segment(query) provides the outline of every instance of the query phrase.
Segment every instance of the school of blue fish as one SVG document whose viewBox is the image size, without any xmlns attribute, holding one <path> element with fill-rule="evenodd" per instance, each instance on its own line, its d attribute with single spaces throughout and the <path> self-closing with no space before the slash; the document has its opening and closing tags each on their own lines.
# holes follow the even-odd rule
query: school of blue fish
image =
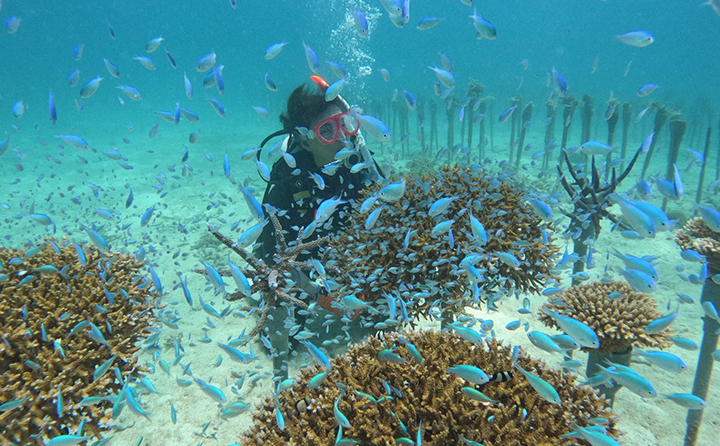
<svg viewBox="0 0 720 446">
<path fill-rule="evenodd" d="M 286 422 L 277 395 L 295 386 L 296 379 L 275 379 L 268 360 L 276 350 L 265 333 L 252 340 L 241 326 L 254 315 L 224 298 L 237 290 L 256 306 L 243 266 L 223 257 L 199 258 L 190 245 L 203 243 L 189 236 L 199 225 L 238 233 L 237 248 L 251 250 L 266 223 L 259 197 L 270 176 L 273 160 L 281 158 L 293 168 L 295 161 L 284 140 L 270 148 L 268 158 L 256 158 L 260 148 L 222 149 L 222 157 L 193 149 L 212 133 L 195 124 L 226 118 L 233 108 L 223 105 L 226 89 L 239 88 L 224 77 L 239 63 L 233 56 L 216 54 L 211 48 L 195 59 L 177 58 L 169 51 L 183 42 L 154 35 L 141 46 L 124 41 L 108 19 L 103 33 L 123 49 L 96 57 L 90 68 L 77 68 L 94 42 L 79 43 L 67 51 L 72 68 L 60 77 L 73 96 L 72 104 L 51 89 L 38 98 L 17 99 L 4 113 L 13 116 L 12 134 L 0 137 L 0 162 L 12 167 L 19 178 L 12 182 L 6 178 L 0 191 L 4 245 L 20 245 L 46 235 L 67 236 L 75 247 L 78 262 L 85 263 L 83 245 L 90 242 L 102 251 L 125 250 L 147 265 L 149 283 L 163 298 L 164 307 L 153 309 L 158 322 L 152 334 L 142 342 L 141 356 L 150 373 L 136 382 L 117 376 L 123 390 L 113 395 L 88 395 L 79 405 L 106 404 L 112 412 L 118 428 L 128 428 L 127 413 L 156 427 L 205 409 L 173 403 L 173 394 L 183 392 L 214 407 L 213 412 L 200 414 L 209 421 L 193 434 L 201 441 L 217 438 L 219 428 L 226 430 L 231 419 L 250 412 L 259 395 L 274 398 L 277 427 L 282 430 Z M 707 153 L 685 147 L 683 164 L 672 164 L 672 177 L 637 178 L 635 184 L 609 196 L 617 223 L 607 225 L 606 239 L 624 239 L 622 244 L 587 239 L 588 254 L 581 258 L 568 249 L 580 234 L 570 232 L 567 215 L 571 206 L 560 193 L 529 185 L 524 199 L 547 228 L 554 228 L 561 251 L 554 264 L 553 277 L 545 277 L 542 298 L 551 299 L 572 281 L 623 279 L 636 291 L 667 297 L 666 315 L 647 324 L 648 335 L 670 329 L 686 307 L 701 306 L 695 313 L 720 322 L 718 310 L 710 301 L 699 305 L 691 295 L 709 280 L 720 285 L 720 274 L 712 275 L 706 257 L 690 249 L 671 257 L 657 255 L 648 243 L 672 234 L 677 225 L 658 202 L 665 201 L 697 213 L 713 231 L 720 232 L 720 215 L 714 197 L 696 203 L 685 188 L 706 164 Z M 326 347 L 360 341 L 349 334 L 351 323 L 381 331 L 409 325 L 405 283 L 371 303 L 360 299 L 353 290 L 341 290 L 321 261 L 313 258 L 313 279 L 329 291 L 339 291 L 335 306 L 345 317 L 321 316 L 317 304 L 295 314 L 324 319 L 325 333 L 307 331 L 292 315 L 284 321 L 290 335 L 304 347 L 295 357 L 295 367 L 315 366 L 320 371 L 308 382 L 311 390 L 337 384 L 324 381 L 333 366 Z M 523 329 L 529 344 L 567 372 L 575 373 L 583 365 L 571 352 L 601 347 L 596 333 L 585 323 L 554 311 L 544 310 L 563 333 L 534 330 L 533 306 L 539 306 L 538 296 L 525 296 L 508 284 L 487 299 L 484 317 L 459 316 L 448 328 L 468 341 L 479 344 L 487 337 L 503 338 Z M 511 268 L 525 268 L 521 246 L 509 252 L 487 252 L 484 248 L 492 237 L 468 208 L 465 222 L 442 218 L 458 196 L 439 196 L 422 210 L 436 222 L 431 234 L 441 239 L 461 230 L 471 235 L 474 252 L 458 263 L 459 288 L 478 291 L 491 272 L 474 266 L 480 255 Z M 425 8 L 414 29 L 402 29 L 410 22 L 411 0 L 354 1 L 345 18 L 356 39 L 370 39 L 379 26 L 428 33 L 440 30 L 449 20 L 441 7 Z M 113 103 L 151 117 L 153 124 L 141 131 L 131 122 L 124 128 L 131 136 L 116 138 L 130 148 L 95 145 L 92 131 L 73 124 L 76 115 L 97 112 L 85 110 L 106 89 L 113 89 Z M 305 42 L 277 41 L 243 59 L 248 63 L 280 64 L 285 52 L 296 51 L 307 63 L 302 75 L 323 75 L 330 82 L 324 97 L 329 102 L 351 88 L 358 78 Z M 597 388 L 613 381 L 644 399 L 664 399 L 689 410 L 704 410 L 709 403 L 678 387 L 663 394 L 634 368 L 611 363 L 584 383 Z M 351 108 L 377 157 L 401 174 L 389 116 L 374 116 L 372 106 Z M 525 157 L 520 170 L 540 174 L 534 160 L 553 150 L 606 159 L 609 169 L 621 163 L 618 146 L 590 139 L 564 148 L 552 139 L 541 151 Z M 467 79 L 455 78 L 453 62 L 442 52 L 438 61 L 426 61 L 416 73 L 440 101 L 454 96 Z M 383 205 L 403 200 L 407 179 L 399 175 L 356 206 L 365 215 L 364 230 L 373 230 L 390 211 Z M 498 152 L 479 160 L 463 143 L 441 148 L 428 159 L 451 160 L 498 178 L 507 178 L 508 163 Z M 475 39 L 489 45 L 503 38 L 503 28 L 484 16 L 481 2 L 459 0 L 466 10 L 465 25 Z M 132 63 L 153 74 L 164 72 L 180 93 L 170 102 L 149 104 L 142 77 L 125 79 Z M 637 351 L 644 364 L 671 376 L 695 369 L 672 351 Z M 461 390 L 469 399 L 497 405 L 474 387 L 492 380 L 482 369 L 459 363 L 446 372 L 468 382 Z M 657 43 L 654 35 L 648 30 L 625 30 L 606 36 L 613 43 L 642 50 Z M 601 426 L 572 426 L 564 438 L 578 438 L 594 446 L 619 445 Z M 561 404 L 556 388 L 515 363 L 516 379 L 526 379 L 544 401 Z M 109 445 L 113 436 L 94 441 L 80 430 L 42 440 L 47 446 Z M 320 203 L 314 221 L 302 235 L 309 238 L 314 228 L 332 222 L 342 201 L 335 197 Z M 545 74 L 550 97 L 567 96 L 570 82 L 555 66 L 548 65 Z M 349 143 L 321 173 L 310 176 L 320 190 L 342 160 L 362 149 Z M 339 409 L 337 399 L 333 413 L 338 429 L 335 445 L 351 445 L 352 423 Z M 27 147 L 28 121 L 37 109 L 43 109 L 42 136 L 32 135 L 46 153 Z M 455 121 L 477 123 L 490 117 L 476 112 L 468 98 L 458 100 Z M 392 94 L 393 101 L 416 113 L 420 98 L 400 85 Z M 26 25 L 20 10 L 3 19 L 5 32 L 18 38 Z M 262 120 L 280 113 L 281 103 L 269 101 L 247 107 Z M 419 353 L 405 359 L 391 349 L 378 351 L 378 361 L 399 364 L 423 360 Z M 106 343 L 104 329 L 88 321 L 78 324 L 68 336 L 85 329 L 98 344 Z M 497 113 L 492 124 L 500 133 L 520 110 L 516 104 Z M 21 285 L 30 286 L 45 275 L 61 271 L 61 265 L 47 265 L 29 272 Z M 61 187 L 53 178 L 77 157 L 77 177 Z M 646 82 L 635 92 L 638 101 L 673 87 Z M 675 264 L 677 276 L 688 288 L 668 289 L 674 278 L 659 275 L 663 263 Z M 672 338 L 676 352 L 697 352 L 697 342 L 679 335 Z M 274 94 L 280 86 L 264 68 L 256 83 Z M 174 135 L 172 156 L 154 148 L 165 132 Z M 0 413 L 22 409 L 27 398 L 0 401 Z M 94 380 L 113 371 L 114 356 L 95 370 Z M 645 156 L 657 135 L 645 133 L 641 139 L 641 156 Z M 390 68 L 376 68 L 383 83 L 396 79 Z M 328 338 L 329 326 L 341 322 L 345 334 Z M 420 429 L 415 439 L 399 438 L 395 444 L 422 445 Z M 495 326 L 493 313 L 514 318 L 502 327 Z M 399 272 L 378 264 L 377 277 L 388 277 Z M 183 196 L 202 204 L 202 210 L 185 207 Z M 56 391 L 56 409 L 63 413 L 62 388 Z M 720 187 L 719 179 L 706 185 L 706 197 Z M 375 168 L 370 162 L 352 166 L 351 172 Z M 705 4 L 720 16 L 720 2 L 712 0 Z M 418 234 L 409 230 L 404 235 L 406 248 Z M 437 290 L 421 290 L 421 298 L 430 300 Z M 586 271 L 571 273 L 574 263 L 583 262 Z M 233 369 L 223 380 L 211 371 Z M 192 273 L 184 261 L 202 269 L 202 275 Z M 9 278 L 0 263 L 0 286 Z M 648 112 L 649 105 L 634 117 L 639 123 Z M 251 8 L 230 0 L 231 9 Z M 9 5 L 0 1 L 0 14 L 6 15 Z M 201 326 L 189 326 L 185 320 L 203 320 Z M 532 151 L 532 143 L 515 150 Z M 386 319 L 381 323 L 371 322 L 378 315 Z M 106 292 L 108 300 L 123 298 Z M 183 125 L 182 144 L 176 136 Z M 24 258 L 38 254 L 26 249 Z M 51 169 L 37 167 L 43 160 Z M 720 362 L 720 349 L 712 357 Z M 527 70 L 528 58 L 520 63 Z"/>
</svg>

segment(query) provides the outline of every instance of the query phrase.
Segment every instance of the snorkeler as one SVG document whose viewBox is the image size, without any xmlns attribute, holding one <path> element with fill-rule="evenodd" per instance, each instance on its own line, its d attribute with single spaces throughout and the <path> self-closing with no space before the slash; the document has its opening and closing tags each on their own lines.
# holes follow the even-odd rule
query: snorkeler
<svg viewBox="0 0 720 446">
<path fill-rule="evenodd" d="M 362 189 L 382 178 L 379 168 L 366 146 L 360 133 L 358 119 L 353 115 L 347 102 L 339 96 L 329 101 L 324 98 L 328 84 L 319 76 L 312 76 L 314 84 L 304 84 L 294 90 L 288 99 L 287 110 L 279 116 L 283 129 L 267 137 L 261 147 L 274 137 L 288 135 L 279 144 L 286 144 L 286 152 L 290 157 L 280 156 L 273 166 L 262 202 L 266 221 L 269 217 L 269 208 L 277 215 L 287 241 L 298 240 L 298 230 L 313 225 L 312 239 L 335 233 L 343 228 L 343 214 L 359 196 Z M 287 376 L 286 360 L 288 347 L 288 333 L 283 323 L 287 316 L 292 316 L 284 307 L 276 308 L 267 333 L 272 345 L 276 375 Z M 266 224 L 258 240 L 254 254 L 268 265 L 275 264 L 274 256 L 277 252 L 275 230 L 273 224 Z M 293 277 L 296 283 L 310 295 L 310 302 L 316 301 L 329 292 L 313 282 L 302 272 L 297 270 Z M 339 203 L 330 216 L 315 216 L 322 202 L 336 199 Z M 299 256 L 299 262 L 317 256 L 317 251 Z M 318 304 L 330 311 L 329 302 L 323 301 Z"/>
<path fill-rule="evenodd" d="M 344 202 L 333 212 L 336 216 L 351 205 L 349 201 L 359 198 L 361 189 L 381 177 L 379 171 L 359 132 L 359 122 L 350 112 L 350 106 L 339 96 L 330 101 L 326 101 L 324 91 L 328 85 L 319 76 L 312 76 L 317 86 L 304 84 L 294 90 L 288 99 L 287 110 L 279 117 L 283 129 L 267 137 L 261 146 L 274 137 L 287 134 L 287 151 L 291 156 L 290 166 L 286 157 L 281 157 L 274 163 L 262 202 L 267 218 L 267 206 L 286 213 L 280 218 L 287 242 L 297 240 L 297 228 L 307 228 L 315 219 L 315 212 L 323 201 L 335 198 Z M 255 255 L 269 265 L 274 264 L 273 256 L 276 252 L 276 240 L 273 225 L 267 224 L 258 240 L 259 247 L 255 251 Z M 331 225 L 318 225 L 313 234 L 318 238 L 329 234 L 341 226 L 338 221 Z M 351 167 L 365 162 L 365 168 L 353 173 Z"/>
</svg>

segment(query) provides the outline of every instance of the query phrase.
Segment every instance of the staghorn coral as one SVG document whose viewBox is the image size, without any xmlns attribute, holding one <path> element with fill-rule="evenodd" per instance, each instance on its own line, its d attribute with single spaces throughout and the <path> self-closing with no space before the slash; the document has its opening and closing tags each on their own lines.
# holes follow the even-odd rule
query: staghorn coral
<svg viewBox="0 0 720 446">
<path fill-rule="evenodd" d="M 617 223 L 618 219 L 607 210 L 610 205 L 609 197 L 629 174 L 633 168 L 642 150 L 638 149 L 624 171 L 618 176 L 614 167 L 608 181 L 604 181 L 597 169 L 594 154 L 591 159 L 589 176 L 580 170 L 578 165 L 573 165 L 567 151 L 563 148 L 562 156 L 568 169 L 572 182 L 568 181 L 562 170 L 561 163 L 556 166 L 559 175 L 560 183 L 570 197 L 574 207 L 573 212 L 562 212 L 571 219 L 567 231 L 574 239 L 574 253 L 580 258 L 587 256 L 588 252 L 586 241 L 590 239 L 598 240 L 601 230 L 601 221 L 606 217 Z M 576 273 L 584 270 L 584 262 L 575 262 L 572 272 Z M 567 123 L 564 128 L 562 148 L 565 146 L 569 126 Z M 568 105 L 566 105 L 564 114 L 568 113 Z M 579 283 L 575 278 L 572 285 Z"/>
<path fill-rule="evenodd" d="M 675 233 L 675 240 L 682 250 L 693 250 L 702 255 L 707 256 L 708 266 L 715 271 L 720 271 L 720 233 L 713 231 L 705 222 L 702 218 L 697 217 L 690 220 L 679 230 Z"/>
<path fill-rule="evenodd" d="M 0 322 L 2 326 L 2 341 L 0 345 L 0 404 L 25 399 L 20 407 L 0 413 L 0 444 L 43 445 L 43 436 L 52 437 L 76 431 L 81 420 L 85 419 L 85 434 L 96 435 L 107 426 L 110 416 L 102 406 L 81 406 L 80 401 L 87 396 L 106 396 L 121 389 L 111 370 L 94 381 L 93 376 L 96 368 L 114 356 L 113 367 L 118 367 L 124 377 L 136 376 L 142 371 L 133 355 L 139 348 L 135 343 L 146 336 L 151 320 L 149 293 L 138 279 L 143 264 L 127 254 L 99 251 L 93 245 L 81 248 L 87 260 L 86 266 L 80 263 L 76 248 L 65 241 L 58 243 L 49 239 L 24 253 L 15 249 L 0 248 Z M 88 328 L 78 329 L 70 336 L 71 330 L 83 321 L 91 321 L 102 333 L 107 346 L 90 338 Z M 57 395 L 61 392 L 64 409 L 58 416 Z M 114 304 L 108 301 L 106 290 L 114 300 Z"/>
<path fill-rule="evenodd" d="M 265 325 L 268 319 L 268 315 L 282 302 L 307 310 L 309 305 L 295 296 L 307 296 L 290 278 L 292 270 L 308 271 L 313 268 L 309 262 L 296 260 L 298 256 L 324 244 L 328 241 L 328 237 L 323 237 L 304 243 L 301 238 L 302 230 L 298 231 L 298 240 L 287 245 L 282 228 L 274 212 L 270 212 L 270 219 L 275 228 L 277 243 L 276 265 L 269 265 L 246 250 L 237 246 L 233 241 L 218 231 L 208 227 L 210 233 L 222 243 L 244 259 L 254 271 L 246 269 L 241 271 L 244 275 L 252 280 L 251 293 L 259 292 L 264 304 L 257 307 L 244 306 L 239 309 L 243 311 L 250 312 L 258 311 L 260 315 L 255 327 L 248 335 L 249 339 L 259 333 Z M 227 300 L 238 300 L 245 296 L 238 291 L 227 296 Z M 231 276 L 231 272 L 227 270 L 219 271 L 222 276 Z M 206 274 L 204 270 L 196 269 L 195 273 Z"/>
<path fill-rule="evenodd" d="M 460 390 L 469 383 L 447 372 L 446 368 L 460 364 L 475 365 L 490 374 L 512 370 L 512 349 L 495 340 L 489 340 L 483 345 L 475 345 L 449 332 L 424 331 L 403 333 L 404 339 L 415 346 L 424 360 L 420 364 L 413 360 L 406 347 L 398 341 L 399 333 L 390 334 L 383 340 L 372 337 L 365 343 L 352 347 L 347 353 L 332 360 L 332 368 L 321 387 L 312 390 L 308 388 L 309 379 L 318 372 L 316 367 L 305 368 L 295 387 L 278 395 L 280 409 L 285 419 L 285 430 L 280 430 L 276 421 L 274 400 L 270 398 L 260 405 L 254 414 L 254 423 L 239 442 L 245 445 L 326 445 L 332 443 L 338 431 L 332 407 L 339 396 L 338 410 L 348 418 L 351 427 L 343 430 L 343 436 L 365 445 L 394 445 L 397 438 L 405 437 L 416 438 L 419 422 L 422 422 L 422 444 L 462 445 L 460 437 L 485 444 L 523 446 L 578 445 L 577 440 L 559 438 L 571 430 L 568 426 L 572 420 L 584 426 L 590 418 L 603 417 L 609 420 L 608 434 L 616 438 L 621 434 L 615 427 L 616 420 L 606 405 L 606 400 L 600 397 L 590 387 L 576 385 L 574 377 L 546 367 L 542 361 L 522 356 L 517 361 L 524 369 L 537 374 L 556 388 L 562 400 L 561 406 L 552 405 L 541 398 L 519 372 L 511 381 L 488 383 L 482 387 L 482 393 L 501 403 L 489 406 L 477 402 L 464 395 Z M 410 362 L 399 364 L 377 361 L 378 351 L 391 346 L 395 341 L 397 345 L 396 352 Z M 402 396 L 393 391 L 393 398 L 388 398 L 381 380 L 398 389 Z M 356 392 L 367 394 L 380 401 L 374 403 Z M 404 424 L 408 433 L 403 433 L 400 422 Z M 528 415 L 523 419 L 523 409 Z"/>
<path fill-rule="evenodd" d="M 479 306 L 481 298 L 496 292 L 504 294 L 512 291 L 537 292 L 549 274 L 557 248 L 551 244 L 543 222 L 525 201 L 521 192 L 476 168 L 476 167 L 446 167 L 434 175 L 405 178 L 405 191 L 401 200 L 391 203 L 376 200 L 373 209 L 382 208 L 379 217 L 372 228 L 366 229 L 367 214 L 363 214 L 357 207 L 347 215 L 348 227 L 340 236 L 330 240 L 327 255 L 330 263 L 344 273 L 335 278 L 342 288 L 336 295 L 337 302 L 347 295 L 361 296 L 367 301 L 377 300 L 385 293 L 395 292 L 401 283 L 401 291 L 410 290 L 402 295 L 410 312 L 428 317 L 434 312 L 433 306 L 442 300 L 442 310 L 446 315 L 461 312 L 468 305 Z M 488 243 L 482 247 L 478 247 L 471 233 L 469 210 L 487 231 Z M 470 285 L 463 260 L 471 260 L 483 276 L 476 290 Z M 440 216 L 429 217 L 428 210 L 439 198 L 457 197 Z M 443 220 L 454 220 L 451 233 L 433 234 L 433 228 Z M 514 254 L 520 262 L 520 267 L 509 266 L 495 254 L 500 252 Z M 364 191 L 366 198 L 378 194 L 379 186 Z"/>
<path fill-rule="evenodd" d="M 599 354 L 621 351 L 632 345 L 654 348 L 663 348 L 669 346 L 669 338 L 672 334 L 670 330 L 651 335 L 644 332 L 648 323 L 663 316 L 657 309 L 657 302 L 644 293 L 636 292 L 624 281 L 605 281 L 573 286 L 553 296 L 551 300 L 563 303 L 545 303 L 540 308 L 539 320 L 547 326 L 556 327 L 555 321 L 541 311 L 545 309 L 554 310 L 585 323 L 595 331 L 600 341 L 600 348 L 593 351 Z M 622 297 L 618 299 L 611 299 L 607 296 L 613 292 L 621 293 Z"/>
</svg>

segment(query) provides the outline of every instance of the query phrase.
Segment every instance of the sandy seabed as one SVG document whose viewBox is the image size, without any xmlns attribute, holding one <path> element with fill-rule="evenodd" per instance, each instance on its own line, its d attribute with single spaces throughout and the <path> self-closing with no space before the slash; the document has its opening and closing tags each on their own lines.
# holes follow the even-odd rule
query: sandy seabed
<svg viewBox="0 0 720 446">
<path fill-rule="evenodd" d="M 249 177 L 259 199 L 264 188 L 251 161 L 239 161 L 242 151 L 253 147 L 237 141 L 260 141 L 265 134 L 250 131 L 218 137 L 212 131 L 190 150 L 189 163 L 193 169 L 182 174 L 182 145 L 176 143 L 180 130 L 161 128 L 162 138 L 133 146 L 128 162 L 136 168 L 126 171 L 100 153 L 65 151 L 59 165 L 40 155 L 45 149 L 23 135 L 13 138 L 13 147 L 28 147 L 23 172 L 15 171 L 12 151 L 6 154 L 0 169 L 3 179 L 0 202 L 10 206 L 1 212 L 5 246 L 17 246 L 48 234 L 48 229 L 23 216 L 32 212 L 50 214 L 58 226 L 57 237 L 86 238 L 80 227 L 95 222 L 116 250 L 136 251 L 141 245 L 151 251 L 148 258 L 158 272 L 167 292 L 161 302 L 180 317 L 178 330 L 163 328 L 160 345 L 168 345 L 160 357 L 171 363 L 174 357 L 173 340 L 181 334 L 185 354 L 180 364 L 191 365 L 192 375 L 221 388 L 231 402 L 240 398 L 251 407 L 270 395 L 272 366 L 257 338 L 249 343 L 259 358 L 248 365 L 232 362 L 217 345 L 253 328 L 255 320 L 235 312 L 220 320 L 199 309 L 199 296 L 219 310 L 230 305 L 212 292 L 203 276 L 191 272 L 205 254 L 218 263 L 234 253 L 201 247 L 210 240 L 206 225 L 220 225 L 224 232 L 235 237 L 248 226 L 250 214 L 237 185 Z M 195 385 L 180 388 L 175 379 L 182 376 L 181 365 L 174 365 L 169 376 L 158 367 L 150 378 L 159 392 L 141 397 L 151 415 L 149 420 L 124 410 L 112 432 L 114 445 L 135 445 L 158 446 L 162 445 L 233 444 L 250 424 L 250 411 L 228 420 L 220 419 L 221 408 Z M 687 263 L 687 274 L 700 272 L 698 264 L 683 262 L 670 232 L 659 233 L 654 240 L 629 240 L 612 231 L 607 221 L 596 245 L 596 267 L 588 271 L 594 281 L 605 275 L 605 266 L 623 266 L 615 257 L 604 260 L 609 247 L 635 255 L 655 255 L 660 278 L 655 297 L 663 314 L 678 308 L 677 291 L 699 299 L 701 287 L 681 280 L 676 271 L 676 264 Z M 627 390 L 619 391 L 614 408 L 620 417 L 619 428 L 626 433 L 621 443 L 634 446 L 667 446 L 683 444 L 686 410 L 670 401 L 661 399 L 643 399 Z M 545 358 L 551 366 L 562 360 L 531 345 L 522 328 L 511 332 L 503 327 L 517 318 L 530 323 L 530 330 L 551 331 L 537 321 L 536 311 L 546 298 L 530 295 L 532 315 L 521 315 L 516 311 L 522 304 L 511 296 L 500 301 L 498 312 L 473 311 L 477 317 L 494 320 L 496 337 L 521 346 L 531 355 Z M 691 370 L 675 375 L 654 367 L 635 363 L 634 368 L 653 383 L 659 394 L 690 393 L 698 354 L 673 347 L 668 350 L 682 358 Z M 698 445 L 715 445 L 713 438 L 720 438 L 720 384 L 717 372 L 713 378 Z M 700 343 L 702 334 L 702 307 L 698 303 L 680 306 L 680 314 L 672 326 L 678 335 Z M 178 285 L 177 272 L 182 271 L 196 302 L 191 310 Z M 239 375 L 255 372 L 261 377 L 252 384 L 248 378 L 237 395 L 230 390 Z M 83 136 L 108 150 L 113 143 L 99 131 L 95 134 L 85 132 Z M 150 206 L 157 206 L 154 217 L 146 228 L 140 228 L 140 215 Z M 223 153 L 229 153 L 235 185 L 223 175 Z M 106 222 L 93 213 L 97 208 L 116 212 L 115 221 Z M 133 189 L 135 200 L 130 209 L 124 207 L 128 185 Z M 103 187 L 96 200 L 87 182 Z M 308 361 L 305 352 L 294 359 L 292 367 Z M 166 195 L 163 199 L 152 186 L 162 183 Z M 687 215 L 691 214 L 691 201 L 688 197 L 682 204 Z M 140 363 L 153 362 L 150 354 L 140 353 Z M 632 175 L 621 188 L 628 190 L 637 177 Z M 230 224 L 242 219 L 237 232 L 230 232 Z M 171 404 L 177 411 L 177 423 L 171 422 Z M 71 196 L 81 196 L 81 205 L 70 204 Z M 79 163 L 77 155 L 85 156 L 90 164 Z M 556 241 L 564 251 L 566 241 L 560 238 Z M 198 342 L 207 334 L 214 342 Z M 222 364 L 215 366 L 217 356 L 223 356 Z M 382 148 L 373 147 L 383 160 Z M 576 358 L 585 361 L 587 355 L 579 354 Z M 569 272 L 562 281 L 569 285 Z M 118 229 L 129 222 L 128 230 Z M 135 137 L 144 142 L 145 134 Z"/>
</svg>

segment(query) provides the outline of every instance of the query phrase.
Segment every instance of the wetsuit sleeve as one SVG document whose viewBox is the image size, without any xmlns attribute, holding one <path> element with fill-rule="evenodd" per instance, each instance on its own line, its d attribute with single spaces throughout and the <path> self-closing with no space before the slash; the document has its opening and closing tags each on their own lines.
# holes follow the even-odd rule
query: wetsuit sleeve
<svg viewBox="0 0 720 446">
<path fill-rule="evenodd" d="M 276 239 L 274 226 L 269 220 L 269 214 L 266 205 L 270 206 L 278 211 L 278 218 L 282 227 L 287 231 L 293 225 L 302 225 L 302 219 L 298 216 L 302 211 L 296 202 L 307 188 L 307 182 L 297 175 L 291 175 L 292 170 L 283 160 L 279 160 L 273 167 L 271 174 L 271 181 L 267 186 L 262 204 L 265 218 L 269 222 L 264 226 L 263 231 L 257 241 L 258 246 L 253 253 L 269 265 L 274 265 L 273 256 L 276 252 Z M 294 240 L 295 234 L 285 234 L 286 240 Z"/>
</svg>

